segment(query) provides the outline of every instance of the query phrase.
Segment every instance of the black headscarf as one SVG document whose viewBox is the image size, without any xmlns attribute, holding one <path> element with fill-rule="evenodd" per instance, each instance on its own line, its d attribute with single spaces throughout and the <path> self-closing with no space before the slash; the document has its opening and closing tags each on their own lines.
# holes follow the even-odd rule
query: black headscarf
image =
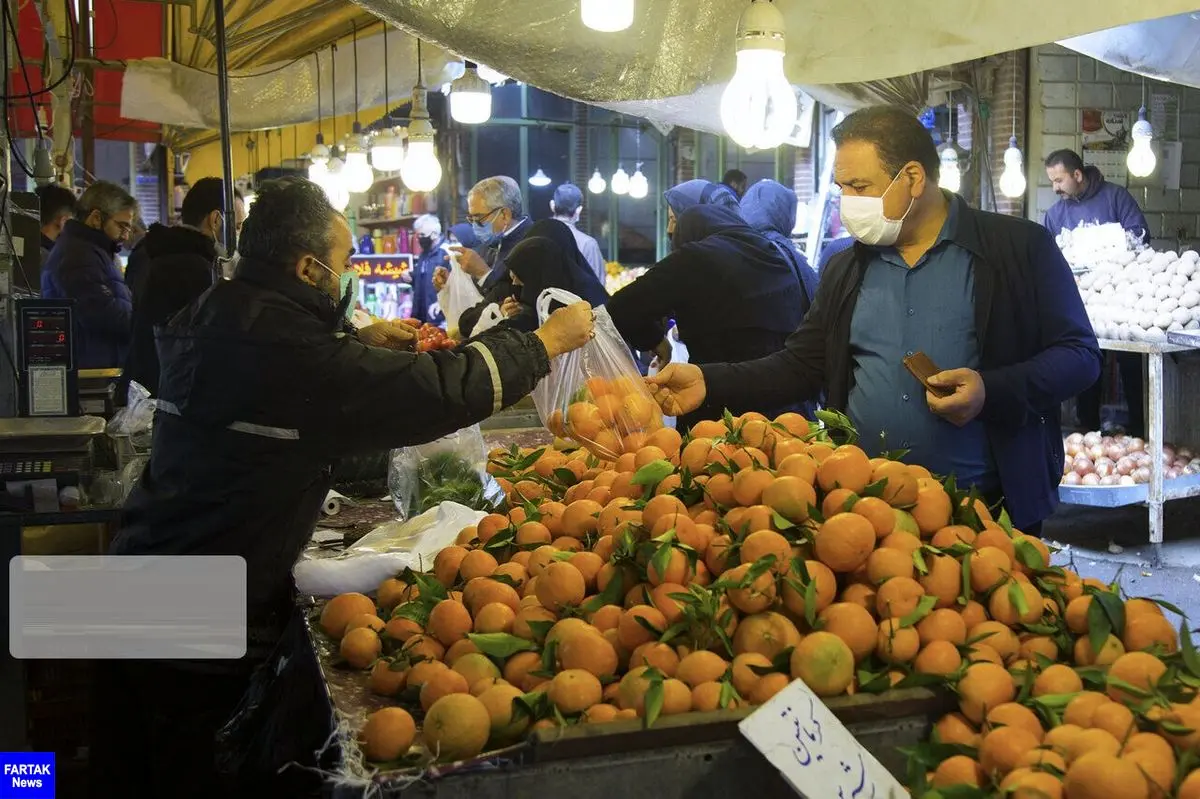
<svg viewBox="0 0 1200 799">
<path fill-rule="evenodd" d="M 790 333 L 796 329 L 803 317 L 803 297 L 792 267 L 769 240 L 748 226 L 737 210 L 716 205 L 698 205 L 687 210 L 678 219 L 673 239 L 678 253 L 695 263 L 698 269 L 714 270 L 712 277 L 722 281 L 733 279 L 741 286 L 742 300 L 722 308 L 720 314 L 729 327 L 754 327 Z M 704 274 L 696 274 L 697 281 L 707 279 Z"/>
<path fill-rule="evenodd" d="M 534 307 L 542 291 L 547 288 L 561 288 L 596 306 L 604 305 L 608 299 L 608 294 L 579 250 L 569 226 L 559 221 L 550 219 L 537 222 L 530 229 L 524 240 L 510 251 L 505 265 L 521 282 L 519 299 L 525 305 Z"/>
</svg>

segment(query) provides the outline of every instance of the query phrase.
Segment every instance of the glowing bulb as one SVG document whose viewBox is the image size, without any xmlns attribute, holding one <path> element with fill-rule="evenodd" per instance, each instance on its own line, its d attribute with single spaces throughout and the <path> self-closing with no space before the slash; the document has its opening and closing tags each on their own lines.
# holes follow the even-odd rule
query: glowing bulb
<svg viewBox="0 0 1200 799">
<path fill-rule="evenodd" d="M 449 98 L 450 113 L 454 120 L 463 124 L 478 124 L 488 121 L 492 112 L 492 96 L 491 85 L 480 76 L 478 68 L 474 64 L 467 63 L 464 74 L 452 82 Z"/>
<path fill-rule="evenodd" d="M 322 162 L 314 161 L 308 166 L 308 179 L 317 184 L 323 186 L 328 174 L 327 160 Z"/>
<path fill-rule="evenodd" d="M 402 181 L 409 190 L 416 192 L 428 192 L 436 188 L 442 176 L 442 168 L 437 156 L 434 141 L 436 132 L 429 120 L 426 102 L 426 93 L 423 87 L 419 85 L 414 88 L 412 107 L 410 113 L 411 121 L 408 128 L 408 144 L 407 151 L 401 170 Z"/>
<path fill-rule="evenodd" d="M 529 178 L 530 185 L 541 188 L 548 186 L 551 182 L 551 178 L 545 174 L 543 170 L 539 167 L 534 175 Z"/>
<path fill-rule="evenodd" d="M 399 170 L 404 158 L 404 151 L 403 140 L 392 128 L 386 128 L 375 136 L 370 146 L 370 159 L 374 168 L 382 172 L 393 172 Z"/>
<path fill-rule="evenodd" d="M 346 153 L 346 158 L 343 170 L 343 181 L 347 190 L 352 193 L 362 193 L 368 191 L 374 182 L 374 173 L 368 160 L 367 152 L 363 150 L 351 150 Z"/>
<path fill-rule="evenodd" d="M 322 134 L 318 133 L 316 139 L 316 143 L 310 153 L 310 159 L 313 164 L 319 164 L 323 165 L 327 164 L 330 159 L 330 150 L 325 144 Z"/>
<path fill-rule="evenodd" d="M 646 197 L 649 191 L 648 180 L 642 172 L 640 168 L 642 164 L 638 163 L 634 173 L 629 180 L 628 193 L 631 198 L 636 199 L 641 199 Z"/>
<path fill-rule="evenodd" d="M 768 0 L 753 0 L 739 20 L 737 34 L 737 66 L 735 74 L 722 95 L 720 110 L 721 121 L 727 133 L 739 145 L 745 148 L 772 149 L 781 144 L 794 130 L 798 113 L 798 105 L 795 92 L 784 73 L 783 66 L 785 47 L 784 39 L 785 25 L 782 13 Z"/>
<path fill-rule="evenodd" d="M 594 194 L 601 194 L 607 189 L 607 183 L 597 167 L 587 185 L 590 192 Z"/>
<path fill-rule="evenodd" d="M 581 15 L 584 25 L 594 30 L 602 32 L 615 32 L 624 30 L 630 27 L 633 21 L 634 13 L 634 0 L 581 0 Z"/>
<path fill-rule="evenodd" d="M 1004 152 L 1004 162 L 1005 166 L 999 181 L 999 185 L 1003 195 L 1010 198 L 1019 198 L 1024 196 L 1027 184 L 1024 172 L 1022 154 L 1017 145 L 1017 140 L 1015 136 L 1010 138 L 1008 149 Z"/>
<path fill-rule="evenodd" d="M 1157 159 L 1151 145 L 1153 137 L 1153 128 L 1146 119 L 1146 111 L 1143 106 L 1138 112 L 1138 120 L 1133 126 L 1130 134 L 1134 144 L 1127 157 L 1127 166 L 1130 174 L 1136 177 L 1147 177 L 1153 173 L 1156 167 Z"/>
<path fill-rule="evenodd" d="M 617 195 L 623 195 L 628 193 L 630 189 L 630 177 L 620 165 L 611 178 L 610 185 L 612 192 Z"/>
<path fill-rule="evenodd" d="M 344 162 L 336 156 L 331 158 L 327 165 L 327 170 L 321 183 L 332 206 L 335 210 L 342 211 L 349 205 L 349 192 L 345 185 L 344 178 Z"/>
<path fill-rule="evenodd" d="M 961 186 L 961 173 L 959 167 L 957 153 L 953 146 L 947 146 L 940 152 L 940 170 L 939 187 L 945 190 L 957 193 Z"/>
</svg>

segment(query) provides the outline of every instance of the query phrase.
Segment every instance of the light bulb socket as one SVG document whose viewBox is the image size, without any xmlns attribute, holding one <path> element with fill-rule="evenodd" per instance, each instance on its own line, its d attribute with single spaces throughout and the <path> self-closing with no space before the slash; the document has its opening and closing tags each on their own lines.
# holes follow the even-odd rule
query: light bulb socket
<svg viewBox="0 0 1200 799">
<path fill-rule="evenodd" d="M 43 141 L 39 140 L 35 146 L 33 169 L 33 179 L 39 186 L 53 183 L 55 179 L 55 174 L 51 160 L 49 151 Z"/>
<path fill-rule="evenodd" d="M 741 15 L 738 22 L 736 36 L 736 50 L 766 50 L 782 52 L 786 51 L 786 23 L 782 13 L 771 0 L 751 0 L 751 4 Z"/>
<path fill-rule="evenodd" d="M 1146 110 L 1143 106 L 1138 113 L 1138 118 L 1132 127 L 1130 134 L 1133 139 L 1144 139 L 1148 140 L 1153 138 L 1153 128 L 1150 122 L 1146 118 Z"/>
<path fill-rule="evenodd" d="M 1018 149 L 1018 142 L 1017 137 L 1014 135 L 1009 138 L 1009 149 Z"/>
</svg>

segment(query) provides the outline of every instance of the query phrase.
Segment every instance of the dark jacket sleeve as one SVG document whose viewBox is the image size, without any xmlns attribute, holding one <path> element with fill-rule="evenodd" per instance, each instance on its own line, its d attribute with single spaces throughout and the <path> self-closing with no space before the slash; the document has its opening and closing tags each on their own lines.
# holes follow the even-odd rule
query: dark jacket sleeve
<svg viewBox="0 0 1200 799">
<path fill-rule="evenodd" d="M 127 344 L 131 334 L 132 303 L 129 291 L 115 265 L 111 263 L 104 264 L 93 261 L 75 264 L 65 264 L 59 278 L 64 295 L 75 299 L 77 312 L 85 329 L 91 334 L 102 333 L 121 344 Z"/>
<path fill-rule="evenodd" d="M 845 282 L 838 277 L 839 270 L 848 268 L 853 258 L 845 257 L 831 261 L 829 277 L 821 281 L 815 298 L 799 328 L 787 338 L 784 349 L 759 359 L 741 363 L 713 364 L 702 366 L 706 388 L 705 404 L 731 407 L 761 407 L 780 406 L 818 398 L 825 383 L 826 339 L 832 305 L 837 302 L 838 287 Z"/>
<path fill-rule="evenodd" d="M 605 305 L 615 326 L 629 345 L 635 350 L 650 351 L 661 343 L 666 332 L 665 322 L 676 312 L 680 293 L 688 284 L 688 262 L 676 252 L 668 256 L 641 276 L 614 294 Z"/>
<path fill-rule="evenodd" d="M 1031 266 L 1027 273 L 1033 281 L 1031 313 L 1035 315 L 1040 335 L 1041 350 L 1029 360 L 981 372 L 987 394 L 981 418 L 989 422 L 1017 427 L 1025 424 L 1031 415 L 1038 415 L 1083 391 L 1095 383 L 1100 374 L 1101 358 L 1098 344 L 1071 272 L 1061 252 L 1048 232 L 1034 229 L 1030 239 L 1028 255 Z"/>
<path fill-rule="evenodd" d="M 1121 187 L 1117 187 L 1115 202 L 1118 220 L 1125 230 L 1141 237 L 1142 243 L 1148 243 L 1150 239 L 1150 232 L 1146 218 L 1131 193 Z"/>
<path fill-rule="evenodd" d="M 483 298 L 479 303 L 463 312 L 459 320 L 459 330 L 464 337 L 470 337 L 475 326 L 478 322 L 483 311 L 489 304 L 494 303 L 501 305 L 507 297 L 514 296 L 514 287 L 507 273 L 500 279 L 484 292 Z"/>
<path fill-rule="evenodd" d="M 314 408 L 311 434 L 325 453 L 332 457 L 428 442 L 481 421 L 524 398 L 550 370 L 545 347 L 535 335 L 499 327 L 456 349 L 415 354 L 368 346 L 347 335 L 323 352 L 324 367 L 312 371 L 323 376 L 324 387 L 340 400 L 333 408 Z"/>
</svg>

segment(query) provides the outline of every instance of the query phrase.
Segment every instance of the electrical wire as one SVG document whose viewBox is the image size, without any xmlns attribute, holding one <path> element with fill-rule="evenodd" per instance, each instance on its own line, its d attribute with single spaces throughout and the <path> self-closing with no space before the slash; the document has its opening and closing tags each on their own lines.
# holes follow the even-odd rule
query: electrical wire
<svg viewBox="0 0 1200 799">
<path fill-rule="evenodd" d="M 13 37 L 15 52 L 22 74 L 27 89 L 32 87 L 27 65 L 20 48 L 19 35 Z M 29 102 L 32 114 L 34 128 L 38 139 L 43 139 L 44 135 L 39 118 L 38 106 L 32 95 L 27 98 Z M 3 11 L 8 25 L 17 30 L 16 24 L 11 14 L 9 3 L 5 2 Z"/>
<path fill-rule="evenodd" d="M 7 104 L 2 112 L 6 140 L 10 143 L 9 149 L 14 160 L 25 174 L 31 178 L 35 177 L 33 171 L 20 153 L 20 148 L 11 146 L 14 139 L 9 118 L 9 110 Z M 8 54 L 9 22 L 11 18 L 7 2 L 4 2 L 4 11 L 0 16 L 0 48 L 3 52 L 5 65 L 7 64 Z M 9 79 L 9 73 L 7 68 L 4 77 L 4 87 L 7 91 Z M 14 42 L 18 38 L 14 36 Z"/>
<path fill-rule="evenodd" d="M 50 93 L 72 76 L 76 61 L 76 41 L 78 34 L 78 26 L 72 15 L 67 13 L 68 26 L 71 30 L 71 43 L 70 58 L 61 76 L 49 85 L 35 91 L 11 95 L 0 95 L 0 100 L 7 102 L 19 101 L 27 96 L 35 97 Z M 3 16 L 6 20 L 11 18 L 7 3 L 4 4 L 5 12 Z M 13 29 L 17 29 L 14 22 Z M 17 37 L 13 36 L 15 42 Z"/>
</svg>

